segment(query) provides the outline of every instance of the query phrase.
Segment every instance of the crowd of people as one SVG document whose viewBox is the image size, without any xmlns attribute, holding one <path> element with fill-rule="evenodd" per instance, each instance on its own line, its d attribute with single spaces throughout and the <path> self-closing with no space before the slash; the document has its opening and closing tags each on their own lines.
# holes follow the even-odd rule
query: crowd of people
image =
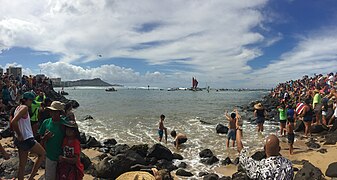
<svg viewBox="0 0 337 180">
<path fill-rule="evenodd" d="M 53 101 L 44 94 L 52 89 L 52 82 L 47 78 L 32 76 L 15 77 L 6 73 L 0 77 L 1 100 L 0 105 L 1 113 L 4 115 L 9 114 L 9 124 L 11 129 L 14 133 L 13 140 L 14 144 L 18 150 L 19 166 L 17 178 L 20 180 L 24 179 L 25 168 L 29 153 L 37 157 L 29 177 L 33 180 L 43 162 L 45 165 L 45 179 L 51 180 L 56 179 L 82 179 L 84 175 L 83 170 L 83 166 L 80 161 L 80 156 L 81 150 L 79 132 L 75 117 L 72 111 L 72 102 L 65 104 L 58 101 Z M 6 160 L 12 156 L 0 145 L 0 151 Z"/>
</svg>

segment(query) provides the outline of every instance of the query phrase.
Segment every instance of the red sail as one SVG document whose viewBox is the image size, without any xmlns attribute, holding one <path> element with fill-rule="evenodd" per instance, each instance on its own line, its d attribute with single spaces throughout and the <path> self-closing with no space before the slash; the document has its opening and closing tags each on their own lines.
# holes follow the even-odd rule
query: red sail
<svg viewBox="0 0 337 180">
<path fill-rule="evenodd" d="M 196 87 L 195 86 L 195 79 L 196 78 L 192 77 L 192 88 Z"/>
</svg>

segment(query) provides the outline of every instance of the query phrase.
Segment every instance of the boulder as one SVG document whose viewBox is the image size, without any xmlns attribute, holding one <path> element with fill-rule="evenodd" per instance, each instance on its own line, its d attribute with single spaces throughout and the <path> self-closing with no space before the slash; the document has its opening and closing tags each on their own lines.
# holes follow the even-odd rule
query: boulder
<svg viewBox="0 0 337 180">
<path fill-rule="evenodd" d="M 229 176 L 224 176 L 220 178 L 218 179 L 220 180 L 231 180 L 233 179 Z"/>
<path fill-rule="evenodd" d="M 84 170 L 86 170 L 90 167 L 92 163 L 89 157 L 84 154 L 82 151 L 80 155 L 80 160 L 84 167 Z"/>
<path fill-rule="evenodd" d="M 8 160 L 6 160 L 1 163 L 0 164 L 0 177 L 7 179 L 12 179 L 12 178 L 17 176 L 19 165 L 19 157 L 13 157 Z M 30 174 L 33 167 L 34 163 L 29 157 L 25 167 L 25 171 L 24 173 L 25 175 Z"/>
<path fill-rule="evenodd" d="M 90 136 L 86 144 L 88 147 L 101 147 L 101 143 L 94 138 L 96 137 L 92 137 Z"/>
<path fill-rule="evenodd" d="M 263 151 L 258 151 L 254 153 L 251 157 L 255 160 L 259 161 L 266 158 L 266 153 Z"/>
<path fill-rule="evenodd" d="M 296 123 L 296 125 L 294 129 L 295 132 L 300 132 L 304 131 L 305 127 L 304 122 L 300 120 L 297 120 Z"/>
<path fill-rule="evenodd" d="M 319 180 L 324 179 L 323 176 L 323 174 L 320 169 L 311 164 L 310 162 L 306 161 L 305 161 L 303 166 L 296 174 L 294 179 L 297 180 L 303 180 L 312 179 Z"/>
<path fill-rule="evenodd" d="M 173 157 L 173 155 L 171 151 L 166 147 L 158 143 L 156 144 L 155 144 L 149 149 L 147 153 L 147 157 L 155 157 L 159 160 L 161 159 L 165 159 L 169 161 L 172 161 Z"/>
<path fill-rule="evenodd" d="M 85 133 L 84 132 L 80 132 L 80 143 L 82 144 L 86 144 L 87 143 L 87 139 Z"/>
<path fill-rule="evenodd" d="M 145 162 L 146 160 L 147 164 L 154 165 L 156 164 L 158 160 L 156 159 L 158 158 L 152 157 L 145 157 Z"/>
<path fill-rule="evenodd" d="M 80 106 L 78 102 L 75 100 L 69 100 L 71 101 L 68 101 L 72 103 L 72 107 L 75 109 L 79 107 Z"/>
<path fill-rule="evenodd" d="M 249 180 L 249 177 L 245 174 L 247 173 L 241 172 L 237 172 L 232 175 L 232 180 Z"/>
<path fill-rule="evenodd" d="M 112 146 L 117 144 L 117 141 L 113 138 L 109 138 L 111 139 L 106 139 L 103 141 L 103 145 L 106 147 L 112 147 Z"/>
<path fill-rule="evenodd" d="M 226 166 L 227 165 L 232 164 L 232 162 L 230 158 L 228 157 L 227 157 L 223 160 L 221 160 L 221 164 Z"/>
<path fill-rule="evenodd" d="M 122 154 L 129 150 L 131 148 L 126 144 L 118 144 L 116 145 L 112 147 L 111 146 L 110 153 L 112 156 L 115 156 L 119 154 Z"/>
<path fill-rule="evenodd" d="M 327 149 L 323 148 L 320 149 L 316 151 L 319 152 L 323 154 L 327 153 Z"/>
<path fill-rule="evenodd" d="M 216 174 L 212 173 L 210 174 L 206 174 L 208 175 L 203 176 L 203 180 L 218 180 L 219 178 L 220 177 Z"/>
<path fill-rule="evenodd" d="M 86 120 L 90 120 L 94 119 L 91 115 L 87 115 L 82 119 Z"/>
<path fill-rule="evenodd" d="M 136 152 L 132 150 L 127 150 L 129 151 L 126 151 L 124 155 L 127 157 L 127 158 L 133 165 L 138 164 L 142 165 L 146 165 L 146 161 L 145 161 L 144 157 L 143 157 Z"/>
<path fill-rule="evenodd" d="M 213 152 L 209 149 L 205 149 L 200 152 L 199 153 L 200 158 L 209 158 L 213 156 Z"/>
<path fill-rule="evenodd" d="M 337 162 L 336 162 L 329 164 L 329 165 L 325 173 L 326 176 L 331 177 L 337 177 Z"/>
<path fill-rule="evenodd" d="M 149 149 L 148 146 L 148 144 L 141 144 L 137 145 L 134 145 L 129 149 L 134 151 L 136 152 L 143 157 L 146 157 L 148 149 Z"/>
<path fill-rule="evenodd" d="M 11 127 L 9 127 L 5 128 L 2 132 L 1 130 L 0 135 L 1 136 L 4 138 L 12 137 L 13 135 L 13 131 L 9 128 Z"/>
<path fill-rule="evenodd" d="M 190 177 L 194 175 L 192 173 L 187 171 L 183 169 L 179 169 L 176 171 L 176 175 L 186 177 Z"/>
<path fill-rule="evenodd" d="M 228 127 L 221 124 L 218 124 L 216 127 L 216 132 L 220 134 L 227 134 L 229 130 L 229 128 Z"/>
<path fill-rule="evenodd" d="M 310 149 L 319 149 L 321 146 L 312 139 L 310 141 L 305 143 L 309 148 Z"/>
<path fill-rule="evenodd" d="M 325 141 L 324 145 L 335 145 L 337 141 L 337 131 L 335 131 L 331 133 L 327 135 L 326 134 Z"/>
<path fill-rule="evenodd" d="M 147 165 L 149 166 L 145 165 L 135 164 L 137 165 L 134 165 L 130 167 L 130 171 L 135 171 L 148 170 L 154 168 L 155 168 L 155 166 Z"/>
<path fill-rule="evenodd" d="M 327 131 L 328 129 L 329 128 L 324 125 L 312 125 L 311 128 L 311 133 L 320 133 L 324 131 Z"/>
<path fill-rule="evenodd" d="M 204 158 L 200 160 L 200 162 L 207 165 L 211 165 L 218 162 L 220 160 L 215 156 L 213 156 L 209 158 Z"/>
<path fill-rule="evenodd" d="M 199 172 L 198 176 L 201 177 L 202 177 L 209 174 L 208 172 Z"/>
<path fill-rule="evenodd" d="M 182 155 L 175 153 L 173 153 L 173 159 L 183 160 L 184 159 Z"/>
<path fill-rule="evenodd" d="M 238 165 L 239 163 L 239 157 L 235 158 L 235 160 L 233 162 L 234 165 Z"/>
<path fill-rule="evenodd" d="M 167 169 L 168 171 L 172 171 L 178 169 L 177 166 L 173 165 L 172 161 L 169 161 L 165 159 L 160 159 L 162 160 L 158 160 L 156 164 L 156 165 L 159 170 L 163 169 Z"/>
<path fill-rule="evenodd" d="M 187 168 L 187 164 L 185 162 L 181 162 L 178 166 L 178 168 L 182 168 L 183 169 Z"/>
</svg>

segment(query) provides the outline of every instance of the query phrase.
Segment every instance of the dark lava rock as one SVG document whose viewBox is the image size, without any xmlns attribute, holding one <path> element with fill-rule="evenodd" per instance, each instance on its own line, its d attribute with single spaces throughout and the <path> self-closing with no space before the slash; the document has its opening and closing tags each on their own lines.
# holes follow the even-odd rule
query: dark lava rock
<svg viewBox="0 0 337 180">
<path fill-rule="evenodd" d="M 203 176 L 203 180 L 218 180 L 219 178 L 220 177 L 216 174 L 212 173 L 210 174 L 206 174 L 208 175 Z"/>
<path fill-rule="evenodd" d="M 221 164 L 226 166 L 227 165 L 232 164 L 232 162 L 230 158 L 228 157 L 227 157 L 223 160 L 221 160 Z"/>
<path fill-rule="evenodd" d="M 100 147 L 99 152 L 105 153 L 109 153 L 111 148 L 105 147 L 101 148 Z"/>
<path fill-rule="evenodd" d="M 327 149 L 323 148 L 317 151 L 318 152 L 319 152 L 323 154 L 327 153 Z"/>
<path fill-rule="evenodd" d="M 200 120 L 200 123 L 203 124 L 208 125 L 212 125 L 212 123 L 202 120 Z"/>
<path fill-rule="evenodd" d="M 335 131 L 331 133 L 327 135 L 326 134 L 325 141 L 324 145 L 335 145 L 337 141 L 337 131 Z"/>
<path fill-rule="evenodd" d="M 241 172 L 237 172 L 232 175 L 232 180 L 249 180 L 249 177 L 245 174 L 247 173 Z"/>
<path fill-rule="evenodd" d="M 72 107 L 75 109 L 79 107 L 80 106 L 78 102 L 75 100 L 69 100 L 71 101 L 68 101 L 72 103 Z"/>
<path fill-rule="evenodd" d="M 95 138 L 90 136 L 88 140 L 86 145 L 89 147 L 101 147 L 101 143 L 95 139 Z"/>
<path fill-rule="evenodd" d="M 219 162 L 219 159 L 215 156 L 213 156 L 209 158 L 204 158 L 200 160 L 200 162 L 207 165 L 211 165 L 215 163 Z"/>
<path fill-rule="evenodd" d="M 314 125 L 312 126 L 311 127 L 311 133 L 320 133 L 324 131 L 327 131 L 328 129 L 326 126 L 322 125 Z"/>
<path fill-rule="evenodd" d="M 159 170 L 163 169 L 167 169 L 168 171 L 172 171 L 178 169 L 175 165 L 173 165 L 172 161 L 168 161 L 165 159 L 160 159 L 162 160 L 158 160 L 156 164 L 156 165 Z"/>
<path fill-rule="evenodd" d="M 80 133 L 80 143 L 82 144 L 86 144 L 87 143 L 87 139 L 85 133 L 81 132 Z"/>
<path fill-rule="evenodd" d="M 190 177 L 194 175 L 192 173 L 187 171 L 183 169 L 179 169 L 176 171 L 176 175 L 186 177 Z"/>
<path fill-rule="evenodd" d="M 90 120 L 94 119 L 91 115 L 87 115 L 82 119 L 86 120 Z"/>
<path fill-rule="evenodd" d="M 227 134 L 229 129 L 228 127 L 221 124 L 218 124 L 216 127 L 216 132 L 220 134 Z"/>
<path fill-rule="evenodd" d="M 218 179 L 220 180 L 231 180 L 233 179 L 229 176 L 224 176 L 220 178 Z"/>
<path fill-rule="evenodd" d="M 172 161 L 173 157 L 173 155 L 171 151 L 166 147 L 162 145 L 157 143 L 158 144 L 155 144 L 149 149 L 147 153 L 147 157 L 155 157 L 159 160 L 161 159 L 165 159 L 169 161 Z"/>
<path fill-rule="evenodd" d="M 302 168 L 297 173 L 295 177 L 295 180 L 303 180 L 312 179 L 319 180 L 324 179 L 323 176 L 323 174 L 320 169 L 316 167 L 309 162 L 305 162 Z"/>
<path fill-rule="evenodd" d="M 259 161 L 266 158 L 266 153 L 263 151 L 258 151 L 254 153 L 251 157 L 255 160 Z"/>
<path fill-rule="evenodd" d="M 13 131 L 9 128 L 11 127 L 7 127 L 7 128 L 0 132 L 0 136 L 2 136 L 4 138 L 12 137 L 13 135 Z"/>
<path fill-rule="evenodd" d="M 238 165 L 239 163 L 239 157 L 235 158 L 235 159 L 233 163 L 234 165 Z"/>
<path fill-rule="evenodd" d="M 311 139 L 310 141 L 305 143 L 309 148 L 310 149 L 319 149 L 321 146 L 313 140 Z"/>
<path fill-rule="evenodd" d="M 143 157 L 146 157 L 147 153 L 149 148 L 148 149 L 148 144 L 141 144 L 137 145 L 134 145 L 129 149 L 134 151 L 136 152 Z"/>
<path fill-rule="evenodd" d="M 7 179 L 12 179 L 12 178 L 17 176 L 19 165 L 19 157 L 12 157 L 8 160 L 6 160 L 1 163 L 0 164 L 0 177 Z M 25 167 L 25 171 L 24 173 L 25 175 L 30 174 L 34 164 L 34 163 L 29 157 Z"/>
<path fill-rule="evenodd" d="M 173 153 L 173 159 L 183 160 L 184 159 L 182 155 L 175 153 Z"/>
<path fill-rule="evenodd" d="M 199 172 L 198 176 L 201 177 L 202 177 L 209 174 L 208 172 Z"/>
<path fill-rule="evenodd" d="M 182 168 L 183 169 L 187 168 L 187 164 L 185 162 L 181 162 L 178 166 L 178 168 Z"/>
<path fill-rule="evenodd" d="M 81 152 L 80 156 L 80 160 L 81 162 L 84 166 L 84 170 L 86 170 L 90 167 L 92 163 L 89 157 L 87 156 L 82 152 Z"/>
<path fill-rule="evenodd" d="M 296 123 L 296 125 L 294 129 L 295 132 L 299 132 L 304 131 L 305 127 L 304 122 L 300 120 L 297 120 Z"/>
<path fill-rule="evenodd" d="M 109 138 L 111 139 L 105 139 L 103 142 L 104 146 L 106 147 L 110 147 L 117 144 L 117 141 L 113 138 Z"/>
<path fill-rule="evenodd" d="M 325 173 L 326 176 L 331 177 L 337 177 L 337 162 L 336 162 L 329 164 L 329 165 Z"/>
<path fill-rule="evenodd" d="M 152 165 L 149 166 L 137 164 L 130 167 L 131 172 L 132 171 L 138 171 L 150 169 L 155 168 L 155 166 L 150 166 Z"/>
<path fill-rule="evenodd" d="M 126 144 L 118 144 L 114 146 L 110 149 L 110 154 L 113 156 L 115 156 L 119 154 L 122 154 L 129 150 L 131 148 Z"/>
<path fill-rule="evenodd" d="M 157 163 L 157 158 L 153 157 L 145 157 L 145 162 L 146 160 L 147 164 L 154 165 Z"/>
<path fill-rule="evenodd" d="M 108 154 L 104 153 L 100 155 L 97 155 L 97 156 L 93 158 L 93 160 L 100 161 L 104 159 L 106 157 L 108 157 Z"/>
<path fill-rule="evenodd" d="M 213 152 L 209 149 L 205 149 L 200 152 L 199 153 L 200 158 L 209 158 L 213 156 Z"/>
</svg>

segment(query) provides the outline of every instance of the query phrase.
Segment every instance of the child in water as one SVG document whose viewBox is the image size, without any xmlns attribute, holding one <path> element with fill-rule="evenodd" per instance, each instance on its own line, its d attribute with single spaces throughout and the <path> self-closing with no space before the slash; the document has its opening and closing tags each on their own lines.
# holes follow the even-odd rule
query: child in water
<svg viewBox="0 0 337 180">
<path fill-rule="evenodd" d="M 167 143 L 167 128 L 164 127 L 165 114 L 164 116 L 163 113 L 160 117 L 158 132 L 159 136 L 159 142 L 161 142 L 163 137 L 165 131 L 165 143 Z"/>
<path fill-rule="evenodd" d="M 58 175 L 59 179 L 66 180 L 74 179 L 78 180 L 83 179 L 84 173 L 83 174 L 84 168 L 83 164 L 80 161 L 80 156 L 81 150 L 79 138 L 79 133 L 76 122 L 74 121 L 68 121 L 68 122 L 64 124 L 66 128 L 66 135 L 64 139 L 62 147 L 63 151 L 63 157 L 62 154 L 59 158 L 58 171 Z"/>
</svg>

